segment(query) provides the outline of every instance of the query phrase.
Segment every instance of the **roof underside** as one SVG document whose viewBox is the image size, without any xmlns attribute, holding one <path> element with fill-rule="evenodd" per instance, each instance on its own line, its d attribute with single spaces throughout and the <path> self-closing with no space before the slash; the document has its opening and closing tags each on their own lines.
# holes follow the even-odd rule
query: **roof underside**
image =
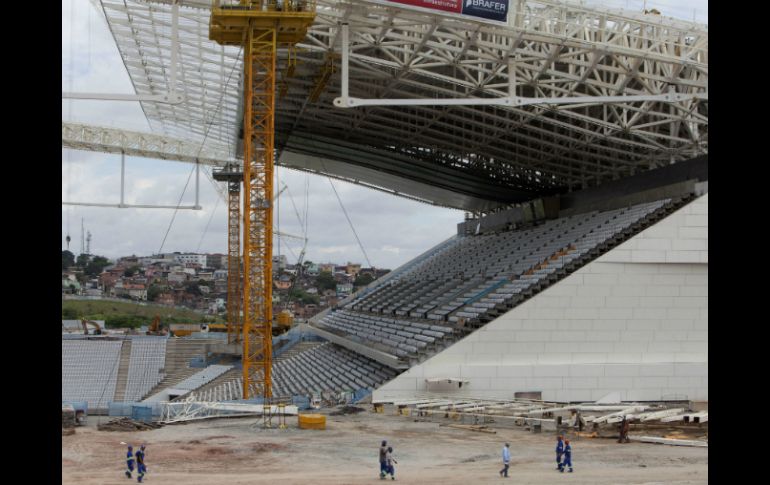
<svg viewBox="0 0 770 485">
<path fill-rule="evenodd" d="M 517 15 L 513 4 L 508 26 L 363 2 L 318 0 L 317 17 L 305 40 L 290 53 L 284 48 L 279 55 L 276 115 L 276 143 L 279 165 L 333 175 L 440 205 L 479 211 L 541 195 L 592 185 L 707 153 L 708 101 L 695 99 L 673 103 L 650 101 L 628 103 L 514 107 L 492 106 L 374 106 L 344 109 L 333 107 L 332 100 L 340 94 L 340 22 L 348 22 L 351 35 L 350 96 L 365 98 L 431 98 L 502 97 L 508 93 L 507 58 L 515 56 L 518 96 L 539 97 L 662 94 L 672 86 L 680 93 L 707 93 L 708 61 L 708 28 L 657 16 L 635 16 L 547 1 L 525 2 L 522 15 Z M 142 107 L 154 132 L 187 140 L 238 158 L 242 89 L 242 51 L 208 41 L 209 12 L 204 1 L 181 1 L 179 29 L 180 51 L 178 86 L 186 101 L 177 105 L 143 102 Z M 168 91 L 170 78 L 171 15 L 168 3 L 101 0 L 105 14 L 137 94 L 156 94 Z M 288 58 L 295 60 L 292 76 L 288 76 Z"/>
</svg>

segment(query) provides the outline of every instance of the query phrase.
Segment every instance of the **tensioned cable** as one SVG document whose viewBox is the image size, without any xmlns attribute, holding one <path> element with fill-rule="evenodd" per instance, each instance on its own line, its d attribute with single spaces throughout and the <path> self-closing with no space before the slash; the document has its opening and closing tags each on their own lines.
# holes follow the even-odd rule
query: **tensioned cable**
<svg viewBox="0 0 770 485">
<path fill-rule="evenodd" d="M 220 199 L 218 198 L 217 197 L 216 203 L 209 219 L 207 223 L 201 236 L 201 238 L 196 249 L 196 253 L 199 251 L 210 224 L 216 212 Z"/>
<path fill-rule="evenodd" d="M 158 254 L 162 253 L 163 246 L 164 246 L 168 235 L 171 229 L 180 206 L 181 206 L 182 200 L 190 181 L 191 177 L 195 170 L 196 166 L 194 165 L 187 179 L 186 183 L 180 196 L 179 201 L 175 209 L 168 227 L 165 234 L 159 250 L 158 249 Z"/>
<path fill-rule="evenodd" d="M 300 215 L 292 195 L 289 187 L 286 184 L 286 190 L 289 196 L 297 218 L 300 225 L 300 229 L 301 229 L 306 226 L 305 225 Z"/>
<path fill-rule="evenodd" d="M 304 222 L 303 237 L 307 238 L 308 224 L 309 198 L 310 176 L 306 172 L 305 197 L 305 201 Z"/>
<path fill-rule="evenodd" d="M 217 107 L 212 114 L 210 119 L 206 126 L 203 140 L 200 145 L 198 152 L 196 156 L 200 155 L 216 115 L 221 108 L 224 99 L 224 95 L 237 65 L 237 60 L 232 67 L 219 101 Z M 173 224 L 177 214 L 191 177 L 197 165 L 195 164 L 188 178 L 177 205 L 175 209 L 160 248 L 158 254 L 162 253 L 162 249 Z M 243 48 L 241 47 L 239 51 L 238 57 L 240 57 Z"/>
<path fill-rule="evenodd" d="M 362 244 L 343 204 L 330 177 L 327 178 L 334 192 L 346 218 L 352 230 L 360 248 L 370 268 L 373 267 L 364 248 Z"/>
</svg>

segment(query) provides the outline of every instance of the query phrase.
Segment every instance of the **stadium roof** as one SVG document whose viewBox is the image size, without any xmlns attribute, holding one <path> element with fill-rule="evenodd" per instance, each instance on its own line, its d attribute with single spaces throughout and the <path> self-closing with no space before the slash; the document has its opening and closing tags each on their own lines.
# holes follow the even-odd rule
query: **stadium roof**
<svg viewBox="0 0 770 485">
<path fill-rule="evenodd" d="M 279 165 L 326 174 L 439 205 L 480 211 L 546 194 L 593 185 L 707 153 L 708 27 L 663 17 L 579 6 L 575 3 L 512 0 L 507 23 L 495 23 L 452 14 L 415 9 L 382 1 L 317 0 L 317 18 L 304 41 L 279 56 L 276 137 Z M 179 1 L 179 58 L 176 88 L 184 98 L 180 104 L 140 103 L 154 134 L 180 140 L 209 153 L 221 153 L 238 160 L 242 91 L 242 51 L 236 47 L 222 47 L 208 39 L 209 2 L 202 0 Z M 171 1 L 101 0 L 101 6 L 137 94 L 154 95 L 171 91 Z M 459 106 L 445 105 L 334 107 L 333 100 L 341 95 L 341 23 L 350 25 L 350 96 L 360 98 L 502 98 L 508 94 L 509 59 L 515 59 L 516 95 L 533 98 L 659 95 L 670 92 L 702 95 L 675 102 L 652 100 L 606 103 L 587 101 L 576 104 L 492 105 Z"/>
</svg>

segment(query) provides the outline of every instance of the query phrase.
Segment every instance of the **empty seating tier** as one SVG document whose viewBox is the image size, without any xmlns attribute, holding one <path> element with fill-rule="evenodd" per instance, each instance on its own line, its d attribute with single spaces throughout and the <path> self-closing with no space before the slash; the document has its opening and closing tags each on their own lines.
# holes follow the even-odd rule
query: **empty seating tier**
<svg viewBox="0 0 770 485">
<path fill-rule="evenodd" d="M 396 376 L 397 372 L 384 365 L 329 342 L 315 343 L 302 342 L 296 345 L 297 351 L 293 348 L 273 362 L 273 396 L 280 397 L 320 395 L 327 392 L 336 393 L 366 389 L 370 391 Z M 198 400 L 208 401 L 237 400 L 242 398 L 242 380 L 239 371 L 234 370 L 221 377 L 222 381 L 213 386 L 206 386 L 195 393 Z"/>
<path fill-rule="evenodd" d="M 115 393 L 122 341 L 106 341 L 79 339 L 62 339 L 62 401 L 87 401 L 90 410 L 107 409 L 108 403 L 112 401 Z"/>
<path fill-rule="evenodd" d="M 599 212 L 595 211 L 545 221 L 538 225 L 517 230 L 469 236 L 456 236 L 438 246 L 435 250 L 403 266 L 398 273 L 349 301 L 340 309 L 327 313 L 310 324 L 354 343 L 363 344 L 409 363 L 421 361 L 443 349 L 461 336 L 516 306 L 522 301 L 552 284 L 674 209 L 678 202 L 666 199 L 618 209 Z"/>
<path fill-rule="evenodd" d="M 131 350 L 128 377 L 124 401 L 140 401 L 142 397 L 164 378 L 164 364 L 166 356 L 166 343 L 168 339 L 164 337 L 149 337 L 135 337 L 131 339 Z"/>
</svg>

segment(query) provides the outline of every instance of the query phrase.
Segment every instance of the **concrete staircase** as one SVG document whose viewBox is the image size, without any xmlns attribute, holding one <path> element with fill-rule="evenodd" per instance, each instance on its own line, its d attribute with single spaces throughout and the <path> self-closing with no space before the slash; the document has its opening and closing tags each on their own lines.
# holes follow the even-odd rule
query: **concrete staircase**
<svg viewBox="0 0 770 485">
<path fill-rule="evenodd" d="M 175 385 L 201 370 L 200 368 L 192 368 L 188 366 L 192 359 L 205 357 L 211 344 L 221 343 L 215 339 L 178 339 L 170 338 L 166 345 L 166 354 L 164 366 L 165 377 L 147 393 L 141 398 L 144 399 L 155 394 L 161 390 Z"/>
<path fill-rule="evenodd" d="M 131 339 L 125 339 L 122 344 L 120 355 L 118 372 L 114 398 L 114 402 L 122 402 L 125 398 L 125 392 L 127 385 L 128 376 L 132 343 Z"/>
</svg>

